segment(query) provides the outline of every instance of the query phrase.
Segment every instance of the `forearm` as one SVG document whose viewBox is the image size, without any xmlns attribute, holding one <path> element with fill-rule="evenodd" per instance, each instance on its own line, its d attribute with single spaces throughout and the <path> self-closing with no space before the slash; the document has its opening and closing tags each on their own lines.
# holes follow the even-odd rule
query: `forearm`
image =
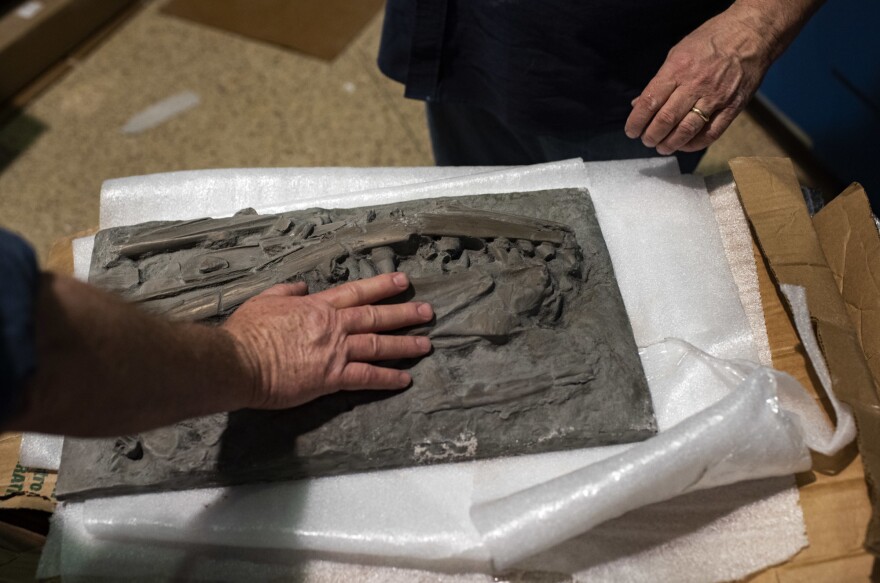
<svg viewBox="0 0 880 583">
<path fill-rule="evenodd" d="M 791 43 L 809 19 L 823 4 L 825 0 L 737 0 L 725 13 L 736 18 L 751 30 L 759 31 L 768 45 L 768 54 L 771 63 L 780 56 Z"/>
<path fill-rule="evenodd" d="M 126 434 L 171 423 L 185 418 L 241 408 L 248 405 L 253 396 L 253 382 L 232 338 L 222 329 L 192 324 L 172 323 L 146 314 L 98 290 L 67 277 L 44 275 L 36 312 L 38 369 L 25 388 L 23 411 L 12 423 L 13 428 L 88 436 Z"/>
</svg>

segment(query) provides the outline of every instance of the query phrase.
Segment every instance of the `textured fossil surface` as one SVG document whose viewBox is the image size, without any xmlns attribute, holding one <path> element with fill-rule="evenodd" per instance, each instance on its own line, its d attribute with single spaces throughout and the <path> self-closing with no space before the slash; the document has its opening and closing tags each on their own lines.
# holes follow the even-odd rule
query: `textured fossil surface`
<svg viewBox="0 0 880 583">
<path fill-rule="evenodd" d="M 426 200 L 356 209 L 314 209 L 262 216 L 246 210 L 231 218 L 145 224 L 99 232 L 91 267 L 91 281 L 155 312 L 176 319 L 219 322 L 243 302 L 277 282 L 305 280 L 313 292 L 344 282 L 398 269 L 409 273 L 413 286 L 396 301 L 414 298 L 433 303 L 437 319 L 430 325 L 403 333 L 428 333 L 436 349 L 420 361 L 395 364 L 411 367 L 414 386 L 403 392 L 343 392 L 285 411 L 241 411 L 190 420 L 143 434 L 106 440 L 67 439 L 57 489 L 58 498 L 329 475 L 369 470 L 567 449 L 645 439 L 656 431 L 650 396 L 610 261 L 588 194 L 579 189 Z"/>
</svg>

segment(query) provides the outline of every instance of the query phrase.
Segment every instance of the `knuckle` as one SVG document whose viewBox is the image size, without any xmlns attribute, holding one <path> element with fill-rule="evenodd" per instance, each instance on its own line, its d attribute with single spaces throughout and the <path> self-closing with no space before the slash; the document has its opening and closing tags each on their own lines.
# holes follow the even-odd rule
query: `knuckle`
<svg viewBox="0 0 880 583">
<path fill-rule="evenodd" d="M 677 120 L 675 114 L 668 110 L 662 110 L 657 114 L 656 118 L 659 123 L 666 126 L 670 126 L 674 124 Z"/>
<path fill-rule="evenodd" d="M 737 111 L 744 107 L 748 100 L 747 96 L 738 90 L 734 95 L 731 101 L 731 107 Z"/>
<path fill-rule="evenodd" d="M 381 319 L 379 313 L 379 309 L 374 306 L 365 306 L 363 313 L 363 322 L 366 327 L 370 329 L 374 329 L 378 327 Z"/>
<path fill-rule="evenodd" d="M 669 55 L 669 63 L 675 70 L 684 71 L 692 69 L 695 64 L 694 58 L 688 53 L 677 51 Z"/>
<path fill-rule="evenodd" d="M 378 355 L 381 353 L 382 345 L 381 337 L 376 334 L 370 334 L 368 337 L 368 347 L 371 355 Z"/>
<path fill-rule="evenodd" d="M 716 141 L 720 138 L 723 133 L 723 130 L 717 127 L 711 127 L 706 130 L 705 134 L 706 138 L 712 142 Z"/>
<path fill-rule="evenodd" d="M 304 326 L 308 329 L 319 331 L 329 330 L 336 327 L 338 324 L 337 320 L 334 316 L 335 312 L 331 309 L 321 306 L 312 306 L 311 309 L 306 310 L 304 318 L 305 320 Z"/>
<path fill-rule="evenodd" d="M 352 305 L 359 305 L 363 303 L 363 294 L 360 285 L 356 285 L 361 282 L 352 282 L 354 283 L 344 285 L 344 292 L 348 297 L 347 301 Z"/>
<path fill-rule="evenodd" d="M 376 369 L 371 366 L 364 366 L 359 368 L 356 378 L 357 384 L 364 387 L 368 387 L 374 385 L 376 381 Z"/>
<path fill-rule="evenodd" d="M 692 137 L 698 133 L 702 127 L 701 124 L 696 121 L 688 118 L 693 116 L 689 116 L 682 120 L 679 125 L 679 133 L 687 137 Z"/>
</svg>

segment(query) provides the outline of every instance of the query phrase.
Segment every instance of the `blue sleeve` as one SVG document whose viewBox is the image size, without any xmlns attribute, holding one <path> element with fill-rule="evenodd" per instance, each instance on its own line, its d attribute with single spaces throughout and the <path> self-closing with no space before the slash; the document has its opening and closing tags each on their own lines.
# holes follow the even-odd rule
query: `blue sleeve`
<svg viewBox="0 0 880 583">
<path fill-rule="evenodd" d="M 39 280 L 39 274 L 33 249 L 22 239 L 0 228 L 0 423 L 5 422 L 18 408 L 24 383 L 36 368 L 36 352 L 34 326 L 36 297 Z"/>
</svg>

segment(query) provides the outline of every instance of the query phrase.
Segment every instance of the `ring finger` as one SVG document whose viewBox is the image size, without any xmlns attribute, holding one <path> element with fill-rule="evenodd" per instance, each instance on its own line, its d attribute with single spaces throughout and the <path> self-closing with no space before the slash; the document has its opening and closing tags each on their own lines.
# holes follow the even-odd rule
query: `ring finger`
<svg viewBox="0 0 880 583">
<path fill-rule="evenodd" d="M 642 141 L 648 148 L 654 148 L 669 136 L 679 123 L 687 114 L 696 99 L 689 91 L 680 86 L 673 93 L 656 114 L 642 136 Z"/>
<path fill-rule="evenodd" d="M 708 104 L 703 100 L 698 100 L 689 111 L 687 111 L 673 131 L 661 142 L 657 146 L 657 152 L 662 155 L 668 155 L 674 153 L 688 143 L 704 129 L 708 122 L 704 117 L 710 117 L 711 111 Z"/>
</svg>

